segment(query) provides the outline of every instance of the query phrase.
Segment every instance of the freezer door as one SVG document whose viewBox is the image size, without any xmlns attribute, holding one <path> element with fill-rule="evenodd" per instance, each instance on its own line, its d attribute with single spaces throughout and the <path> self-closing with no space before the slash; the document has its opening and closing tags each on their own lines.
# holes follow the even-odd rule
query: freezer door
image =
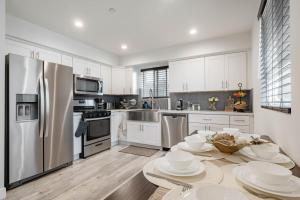
<svg viewBox="0 0 300 200">
<path fill-rule="evenodd" d="M 31 59 L 16 55 L 11 54 L 6 57 L 6 101 L 5 105 L 6 109 L 6 124 L 8 125 L 6 131 L 6 159 L 6 185 L 14 183 L 20 180 L 28 178 L 43 172 L 43 132 L 42 127 L 39 126 L 39 119 L 42 118 L 40 114 L 41 87 L 43 83 L 43 62 L 38 60 Z"/>
<path fill-rule="evenodd" d="M 44 145 L 44 170 L 47 171 L 55 168 L 67 163 L 71 162 L 73 159 L 73 109 L 72 105 L 73 95 L 73 81 L 72 68 L 67 66 L 46 62 L 44 62 L 44 73 L 45 95 L 45 101 L 46 99 L 45 107 L 45 122 Z"/>
</svg>

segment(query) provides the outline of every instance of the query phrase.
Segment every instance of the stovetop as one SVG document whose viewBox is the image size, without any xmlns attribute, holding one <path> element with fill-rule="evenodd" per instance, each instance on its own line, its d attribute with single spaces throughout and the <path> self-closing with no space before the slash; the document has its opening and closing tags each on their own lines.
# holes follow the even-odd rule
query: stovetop
<svg viewBox="0 0 300 200">
<path fill-rule="evenodd" d="M 89 109 L 85 110 L 79 109 L 75 109 L 73 110 L 77 112 L 81 112 L 83 113 L 82 116 L 84 118 L 96 118 L 107 117 L 111 115 L 111 111 L 106 110 L 94 109 Z"/>
</svg>

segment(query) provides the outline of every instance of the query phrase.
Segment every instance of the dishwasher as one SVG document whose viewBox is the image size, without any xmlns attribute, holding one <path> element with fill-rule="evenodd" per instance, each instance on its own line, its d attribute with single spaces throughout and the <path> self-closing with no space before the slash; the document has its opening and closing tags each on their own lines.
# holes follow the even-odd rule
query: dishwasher
<svg viewBox="0 0 300 200">
<path fill-rule="evenodd" d="M 162 114 L 162 147 L 165 148 L 170 148 L 175 145 L 184 140 L 184 139 L 188 134 L 188 115 L 186 114 L 173 114 L 166 113 Z"/>
</svg>

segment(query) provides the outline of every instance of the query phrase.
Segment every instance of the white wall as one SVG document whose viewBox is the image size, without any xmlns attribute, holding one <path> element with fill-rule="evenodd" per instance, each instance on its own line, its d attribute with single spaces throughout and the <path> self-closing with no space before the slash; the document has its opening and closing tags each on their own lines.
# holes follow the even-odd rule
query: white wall
<svg viewBox="0 0 300 200">
<path fill-rule="evenodd" d="M 0 0 L 0 199 L 4 199 L 5 198 L 4 179 L 4 78 L 5 80 L 4 71 L 4 62 L 5 64 L 4 57 L 4 48 L 5 28 L 5 0 Z"/>
<path fill-rule="evenodd" d="M 292 115 L 285 114 L 260 108 L 260 83 L 258 75 L 259 73 L 259 63 L 258 59 L 259 55 L 259 23 L 255 22 L 252 33 L 252 56 L 253 70 L 252 72 L 254 88 L 254 108 L 255 132 L 269 135 L 274 141 L 280 145 L 287 154 L 291 156 L 298 165 L 300 165 L 300 124 L 300 66 L 300 37 L 299 39 L 300 31 L 300 26 L 299 22 L 300 16 L 299 10 L 300 10 L 300 0 L 291 0 L 290 2 L 291 10 L 291 43 L 292 47 L 291 51 L 292 73 Z"/>
<path fill-rule="evenodd" d="M 143 64 L 148 63 L 153 63 L 172 60 L 198 56 L 205 55 L 213 54 L 243 50 L 251 48 L 251 33 L 240 33 L 242 34 L 233 35 L 225 37 L 201 41 L 183 45 L 179 45 L 161 49 L 157 49 L 147 52 L 123 56 L 120 59 L 120 66 L 130 66 Z"/>
<path fill-rule="evenodd" d="M 101 63 L 110 65 L 115 66 L 119 65 L 119 56 L 113 54 L 87 45 L 83 43 L 65 36 L 36 25 L 15 17 L 7 14 L 6 19 L 6 35 L 17 38 L 29 41 L 35 43 L 44 45 L 48 47 L 70 53 L 76 55 L 84 57 Z"/>
</svg>

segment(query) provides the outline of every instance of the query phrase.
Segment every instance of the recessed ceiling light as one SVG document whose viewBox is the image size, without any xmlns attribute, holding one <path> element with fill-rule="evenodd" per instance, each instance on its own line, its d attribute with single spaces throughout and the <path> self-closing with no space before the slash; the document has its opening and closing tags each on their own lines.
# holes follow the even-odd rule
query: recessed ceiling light
<svg viewBox="0 0 300 200">
<path fill-rule="evenodd" d="M 193 35 L 197 34 L 197 29 L 193 28 L 191 29 L 190 29 L 189 33 L 191 34 L 189 35 Z"/>
<path fill-rule="evenodd" d="M 84 26 L 82 21 L 78 19 L 74 21 L 74 26 L 78 28 L 82 28 Z"/>
<path fill-rule="evenodd" d="M 116 9 L 112 7 L 108 9 L 108 10 L 110 14 L 114 14 L 116 11 Z"/>
<path fill-rule="evenodd" d="M 126 44 L 122 44 L 121 47 L 121 49 L 126 50 L 128 49 L 128 46 Z"/>
</svg>

